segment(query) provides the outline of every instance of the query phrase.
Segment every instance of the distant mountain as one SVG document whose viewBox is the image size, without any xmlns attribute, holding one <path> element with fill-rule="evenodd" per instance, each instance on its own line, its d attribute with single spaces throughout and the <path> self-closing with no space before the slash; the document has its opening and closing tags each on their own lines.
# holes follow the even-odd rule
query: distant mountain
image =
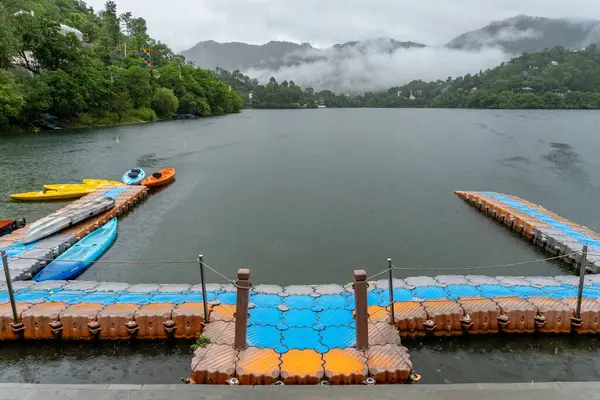
<svg viewBox="0 0 600 400">
<path fill-rule="evenodd" d="M 506 51 L 515 54 L 540 50 L 557 46 L 563 46 L 570 49 L 581 48 L 600 41 L 600 21 L 593 20 L 566 18 L 554 19 L 519 15 L 519 16 L 500 21 L 496 21 L 480 29 L 465 33 L 455 38 L 448 43 L 446 47 L 458 49 L 475 50 L 487 46 L 497 46 L 502 48 Z"/>
<path fill-rule="evenodd" d="M 290 42 L 271 41 L 263 45 L 255 45 L 237 42 L 219 43 L 211 40 L 200 42 L 191 48 L 181 53 L 187 60 L 192 61 L 199 67 L 210 69 L 218 67 L 232 71 L 237 69 L 244 70 L 255 68 L 276 69 L 283 66 L 296 65 L 306 62 L 312 62 L 325 58 L 325 53 L 336 52 L 341 57 L 351 51 L 366 52 L 373 51 L 385 53 L 390 53 L 400 48 L 409 48 L 414 47 L 418 48 L 427 47 L 423 44 L 412 42 L 403 42 L 388 38 L 381 38 L 364 41 L 354 41 L 335 45 L 327 49 L 320 49 L 314 48 L 308 43 L 299 44 Z"/>
</svg>

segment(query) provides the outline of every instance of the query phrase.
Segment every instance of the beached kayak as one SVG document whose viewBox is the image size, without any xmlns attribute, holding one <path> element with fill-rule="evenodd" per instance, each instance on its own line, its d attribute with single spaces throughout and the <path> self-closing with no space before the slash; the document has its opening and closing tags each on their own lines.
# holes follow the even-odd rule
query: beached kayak
<svg viewBox="0 0 600 400">
<path fill-rule="evenodd" d="M 146 175 L 144 171 L 140 168 L 133 168 L 125 173 L 122 178 L 122 182 L 128 185 L 137 185 L 141 183 L 146 177 Z"/>
<path fill-rule="evenodd" d="M 89 179 L 84 179 L 83 178 L 82 183 L 86 185 L 99 186 L 109 185 L 116 186 L 125 186 L 125 184 L 121 182 L 117 181 L 109 180 Z"/>
<path fill-rule="evenodd" d="M 10 198 L 17 200 L 26 201 L 43 201 L 58 200 L 78 198 L 93 192 L 98 188 L 96 187 L 89 186 L 76 190 L 46 190 L 38 192 L 31 192 L 19 193 L 10 195 Z"/>
<path fill-rule="evenodd" d="M 13 230 L 24 227 L 26 223 L 24 218 L 20 218 L 16 220 L 8 219 L 10 220 L 0 220 L 0 237 L 7 234 L 11 233 Z"/>
<path fill-rule="evenodd" d="M 82 273 L 100 257 L 105 253 L 115 240 L 117 232 L 117 219 L 115 218 L 106 224 L 85 237 L 54 260 L 43 269 L 38 274 L 34 276 L 33 280 L 38 282 L 50 280 L 70 280 L 75 278 Z"/>
<path fill-rule="evenodd" d="M 41 239 L 93 216 L 100 214 L 114 207 L 115 200 L 108 197 L 101 196 L 80 204 L 74 204 L 70 205 L 58 212 L 49 215 L 31 224 L 26 232 L 22 241 L 25 244 L 33 242 Z"/>
<path fill-rule="evenodd" d="M 167 168 L 155 173 L 154 173 L 147 178 L 142 181 L 142 185 L 149 187 L 156 187 L 165 185 L 172 182 L 174 180 L 176 172 L 174 168 Z"/>
</svg>

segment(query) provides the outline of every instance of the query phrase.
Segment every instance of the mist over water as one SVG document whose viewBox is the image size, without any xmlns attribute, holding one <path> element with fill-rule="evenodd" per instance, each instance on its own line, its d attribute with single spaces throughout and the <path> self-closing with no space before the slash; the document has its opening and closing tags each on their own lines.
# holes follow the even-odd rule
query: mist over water
<svg viewBox="0 0 600 400">
<path fill-rule="evenodd" d="M 290 80 L 303 87 L 312 87 L 318 90 L 328 89 L 338 93 L 360 93 L 369 91 L 386 90 L 394 86 L 400 86 L 414 80 L 435 81 L 474 73 L 494 67 L 510 59 L 511 55 L 496 47 L 486 47 L 478 51 L 472 51 L 452 49 L 442 46 L 419 48 L 400 48 L 391 51 L 382 43 L 373 40 L 369 45 L 327 49 L 318 51 L 312 49 L 291 55 L 295 64 L 282 67 L 278 69 L 249 69 L 244 73 L 265 83 L 273 76 L 279 81 Z"/>
</svg>

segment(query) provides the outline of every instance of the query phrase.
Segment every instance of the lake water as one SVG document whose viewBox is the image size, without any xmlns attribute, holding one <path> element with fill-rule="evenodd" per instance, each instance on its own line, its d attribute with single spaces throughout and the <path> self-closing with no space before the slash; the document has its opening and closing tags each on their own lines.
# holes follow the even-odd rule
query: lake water
<svg viewBox="0 0 600 400">
<path fill-rule="evenodd" d="M 288 284 L 345 283 L 352 280 L 352 269 L 365 268 L 370 275 L 384 269 L 390 256 L 396 266 L 414 270 L 398 272 L 397 277 L 459 273 L 456 268 L 504 264 L 548 257 L 500 225 L 484 217 L 453 194 L 453 190 L 489 190 L 520 196 L 596 231 L 600 230 L 600 141 L 598 131 L 600 113 L 572 111 L 526 111 L 329 109 L 282 111 L 245 111 L 238 115 L 201 120 L 0 137 L 0 218 L 23 216 L 30 222 L 62 206 L 62 203 L 19 203 L 8 200 L 9 193 L 38 190 L 46 183 L 77 182 L 84 178 L 119 179 L 125 170 L 138 166 L 150 172 L 166 167 L 177 168 L 177 182 L 150 197 L 147 202 L 119 222 L 119 238 L 102 260 L 115 262 L 94 265 L 79 279 L 166 283 L 198 283 L 198 264 L 126 264 L 118 261 L 149 260 L 192 261 L 202 252 L 207 263 L 231 278 L 240 266 L 251 268 L 253 283 Z M 488 338 L 407 342 L 415 365 L 428 382 L 498 381 L 598 379 L 595 365 L 600 358 L 593 338 Z M 85 345 L 40 346 L 4 344 L 0 346 L 0 359 L 7 368 L 0 375 L 2 381 L 80 382 L 80 378 L 97 381 L 146 382 L 143 368 L 155 369 L 154 383 L 187 374 L 190 360 L 186 346 L 108 344 L 92 348 Z M 572 273 L 558 261 L 485 271 L 491 275 L 552 275 Z M 65 365 L 80 359 L 95 365 L 94 373 L 53 374 L 57 365 Z M 27 374 L 31 360 L 38 360 L 46 374 Z M 173 374 L 160 373 L 166 359 L 173 362 Z M 99 359 L 114 360 L 112 374 Z M 126 374 L 119 373 L 137 363 L 142 368 Z M 535 357 L 541 358 L 537 368 L 530 365 Z M 209 274 L 210 281 L 221 282 L 217 275 Z"/>
</svg>

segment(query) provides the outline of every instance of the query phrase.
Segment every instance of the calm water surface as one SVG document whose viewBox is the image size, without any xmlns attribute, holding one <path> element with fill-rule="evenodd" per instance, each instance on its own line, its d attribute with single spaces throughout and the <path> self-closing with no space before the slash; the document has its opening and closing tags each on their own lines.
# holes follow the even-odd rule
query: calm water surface
<svg viewBox="0 0 600 400">
<path fill-rule="evenodd" d="M 101 260 L 115 262 L 94 265 L 79 279 L 168 283 L 195 283 L 199 280 L 197 264 L 125 264 L 118 261 L 145 260 L 193 260 L 202 252 L 208 264 L 233 277 L 240 265 L 251 269 L 253 283 L 291 284 L 346 283 L 352 279 L 352 269 L 363 268 L 372 274 L 385 268 L 387 256 L 399 267 L 415 268 L 397 276 L 456 274 L 456 268 L 510 263 L 543 258 L 547 255 L 483 216 L 453 195 L 453 190 L 490 190 L 517 195 L 600 231 L 600 213 L 596 212 L 600 198 L 600 142 L 597 129 L 600 113 L 569 111 L 355 110 L 328 109 L 299 111 L 248 111 L 229 117 L 101 129 L 0 137 L 0 218 L 23 216 L 32 221 L 60 207 L 62 203 L 29 204 L 9 201 L 9 193 L 42 189 L 42 184 L 76 182 L 84 178 L 119 179 L 125 170 L 138 165 L 150 172 L 169 166 L 177 168 L 177 181 L 120 221 L 118 240 Z M 407 342 L 416 367 L 428 382 L 510 381 L 596 379 L 599 356 L 594 338 L 493 338 Z M 190 368 L 187 345 L 79 345 L 10 345 L 0 345 L 0 380 L 58 382 L 148 382 L 148 369 L 156 373 L 151 382 L 174 382 Z M 561 263 L 545 262 L 485 272 L 492 275 L 552 275 L 570 273 Z M 173 373 L 160 373 L 166 359 Z M 64 367 L 81 361 L 83 368 Z M 419 268 L 438 268 L 439 272 L 423 271 Z M 42 363 L 31 373 L 32 362 Z"/>
</svg>

